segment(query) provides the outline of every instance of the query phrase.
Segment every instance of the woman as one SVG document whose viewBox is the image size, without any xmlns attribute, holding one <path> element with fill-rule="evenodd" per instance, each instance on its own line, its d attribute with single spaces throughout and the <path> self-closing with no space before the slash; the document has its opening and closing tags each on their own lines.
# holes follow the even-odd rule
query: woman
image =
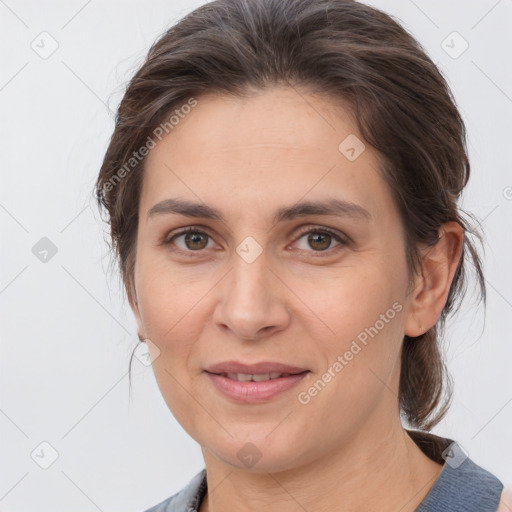
<svg viewBox="0 0 512 512">
<path fill-rule="evenodd" d="M 496 477 L 472 461 L 456 442 L 428 433 L 446 413 L 450 396 L 439 345 L 444 320 L 463 296 L 469 257 L 473 261 L 485 301 L 485 286 L 480 260 L 456 202 L 470 177 L 463 123 L 443 77 L 415 40 L 387 14 L 350 0 L 215 0 L 192 12 L 159 39 L 130 83 L 119 108 L 116 126 L 96 184 L 97 201 L 108 211 L 113 243 L 141 340 L 147 343 L 158 385 L 169 408 L 186 431 L 201 445 L 206 467 L 182 491 L 147 511 L 301 510 L 378 511 L 497 510 L 503 485 Z"/>
</svg>

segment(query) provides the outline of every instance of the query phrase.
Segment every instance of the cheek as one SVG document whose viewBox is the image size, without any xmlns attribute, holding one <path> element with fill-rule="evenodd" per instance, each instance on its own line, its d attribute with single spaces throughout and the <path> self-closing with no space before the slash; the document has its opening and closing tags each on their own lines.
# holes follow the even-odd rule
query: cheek
<svg viewBox="0 0 512 512">
<path fill-rule="evenodd" d="M 393 310 L 393 304 L 398 302 L 403 307 L 405 283 L 405 271 L 399 275 L 399 270 L 392 271 L 385 258 L 377 262 L 374 258 L 368 257 L 365 261 L 338 270 L 335 276 L 331 275 L 324 279 L 304 280 L 296 280 L 294 286 L 301 290 L 300 295 L 307 298 L 307 303 L 322 321 L 314 323 L 328 329 L 326 339 L 333 340 L 328 345 L 331 351 L 341 349 L 358 337 L 364 342 L 366 331 L 376 324 L 377 330 L 386 336 L 400 331 L 399 326 L 402 320 L 400 315 L 396 315 L 397 305 Z M 398 260 L 395 266 L 400 266 Z"/>
<path fill-rule="evenodd" d="M 137 290 L 140 312 L 146 336 L 155 344 L 156 357 L 152 354 L 152 368 L 161 393 L 169 408 L 180 417 L 180 410 L 191 401 L 185 390 L 190 388 L 189 362 L 195 342 L 201 335 L 203 321 L 199 319 L 203 304 L 200 299 L 209 291 L 204 280 L 186 283 L 177 281 L 162 267 L 153 265 L 141 266 L 138 271 L 138 283 Z"/>
<path fill-rule="evenodd" d="M 194 335 L 200 326 L 198 322 L 192 321 L 199 309 L 198 307 L 212 285 L 212 277 L 188 270 L 182 271 L 177 267 L 170 264 L 163 251 L 153 252 L 140 247 L 136 267 L 136 286 L 142 319 L 149 337 L 154 336 L 155 342 L 164 346 L 178 339 L 183 341 L 186 346 L 186 339 L 193 339 Z"/>
<path fill-rule="evenodd" d="M 315 286 L 308 285 L 303 291 L 308 298 L 308 302 L 322 322 L 315 321 L 316 332 L 310 332 L 312 339 L 322 340 L 317 349 L 322 352 L 324 368 L 319 369 L 320 373 L 330 369 L 337 376 L 331 380 L 336 382 L 332 388 L 339 389 L 331 397 L 334 401 L 346 397 L 349 403 L 367 396 L 369 400 L 375 391 L 375 383 L 380 388 L 378 378 L 388 381 L 398 359 L 403 335 L 406 272 L 399 257 L 395 260 L 386 257 L 378 259 L 368 258 L 365 264 L 351 266 L 342 270 L 336 278 L 326 279 L 323 288 L 318 280 Z"/>
<path fill-rule="evenodd" d="M 368 300 L 359 304 L 348 302 L 337 309 L 337 316 L 333 314 L 331 318 L 331 324 L 336 332 L 336 336 L 324 337 L 320 349 L 323 353 L 324 365 L 310 382 L 299 390 L 304 393 L 300 396 L 301 403 L 309 402 L 303 406 L 311 423 L 322 425 L 323 431 L 349 437 L 362 427 L 369 417 L 376 414 L 383 422 L 383 411 L 394 411 L 398 391 L 396 377 L 400 362 L 400 350 L 403 333 L 403 305 L 399 300 L 392 301 L 389 293 L 380 295 L 376 293 Z"/>
<path fill-rule="evenodd" d="M 147 336 L 156 346 L 157 357 L 152 356 L 152 367 L 158 387 L 169 409 L 186 430 L 194 431 L 196 418 L 202 418 L 202 411 L 191 398 L 193 377 L 190 365 L 191 356 L 194 352 L 195 342 L 199 339 L 204 328 L 205 304 L 204 300 L 211 286 L 210 281 L 199 279 L 183 282 L 170 275 L 169 271 L 159 265 L 148 265 L 140 268 L 138 289 L 139 307 Z"/>
</svg>

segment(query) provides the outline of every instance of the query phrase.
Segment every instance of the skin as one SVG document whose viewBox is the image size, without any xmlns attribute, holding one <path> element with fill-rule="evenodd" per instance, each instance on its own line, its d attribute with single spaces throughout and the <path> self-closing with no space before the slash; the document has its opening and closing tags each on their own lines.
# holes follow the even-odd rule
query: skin
<svg viewBox="0 0 512 512">
<path fill-rule="evenodd" d="M 499 505 L 496 512 L 510 512 L 512 509 L 512 488 L 509 486 L 503 490 L 500 500 Z"/>
<path fill-rule="evenodd" d="M 423 266 L 409 294 L 402 224 L 390 192 L 379 173 L 379 156 L 369 145 L 355 161 L 349 161 L 337 148 L 350 133 L 362 139 L 348 110 L 338 102 L 289 88 L 274 87 L 242 99 L 228 96 L 201 96 L 196 107 L 148 154 L 140 203 L 133 308 L 141 338 L 147 338 L 157 383 L 170 410 L 186 431 L 201 445 L 206 467 L 209 491 L 200 512 L 279 510 L 283 512 L 303 510 L 353 512 L 363 510 L 412 512 L 426 495 L 443 467 L 424 455 L 402 428 L 397 404 L 402 336 L 418 336 L 433 326 L 440 316 L 462 251 L 463 231 L 456 223 L 447 223 L 440 229 L 441 241 L 431 249 L 422 248 Z M 233 359 L 244 362 L 279 361 L 311 370 L 298 386 L 262 404 L 238 404 L 219 393 L 203 370 L 210 364 Z M 403 307 L 308 404 L 299 403 L 298 394 L 316 382 L 367 326 L 372 326 L 396 301 Z M 371 214 L 369 221 L 341 216 L 310 215 L 273 224 L 276 209 L 304 200 L 322 200 L 333 197 L 357 203 Z M 205 203 L 221 210 L 225 221 L 170 214 L 147 218 L 147 213 L 154 204 L 172 197 Z M 197 231 L 209 235 L 199 251 L 186 243 L 184 234 L 169 245 L 159 245 L 180 228 L 199 225 Z M 328 237 L 323 251 L 298 230 L 329 228 L 350 239 L 346 246 Z M 264 251 L 250 264 L 235 251 L 248 235 L 254 238 Z M 253 443 L 261 457 L 251 468 L 236 456 L 248 441 Z"/>
</svg>

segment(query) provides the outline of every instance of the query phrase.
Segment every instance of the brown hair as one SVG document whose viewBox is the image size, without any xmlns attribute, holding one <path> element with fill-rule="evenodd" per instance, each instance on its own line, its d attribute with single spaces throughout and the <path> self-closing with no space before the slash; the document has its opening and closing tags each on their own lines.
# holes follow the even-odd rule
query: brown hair
<svg viewBox="0 0 512 512">
<path fill-rule="evenodd" d="M 421 263 L 419 244 L 436 245 L 440 226 L 449 221 L 457 221 L 465 230 L 464 249 L 444 308 L 436 325 L 416 339 L 405 336 L 402 349 L 399 400 L 401 413 L 411 427 L 430 431 L 447 413 L 452 394 L 452 384 L 443 361 L 440 346 L 446 315 L 458 308 L 466 290 L 468 255 L 472 259 L 484 304 L 486 300 L 485 282 L 479 255 L 467 235 L 471 233 L 482 239 L 462 217 L 456 202 L 469 178 L 470 167 L 467 154 L 465 127 L 445 79 L 416 40 L 388 15 L 371 7 L 349 0 L 214 0 L 193 11 L 168 30 L 151 48 L 144 63 L 129 82 L 117 114 L 115 128 L 95 186 L 97 202 L 108 211 L 112 241 L 130 303 L 134 301 L 134 272 L 139 201 L 145 159 L 131 161 L 135 152 L 148 142 L 175 109 L 206 93 L 243 95 L 275 85 L 302 86 L 350 105 L 361 134 L 381 155 L 381 171 L 399 208 L 404 230 L 406 254 L 410 281 Z"/>
</svg>

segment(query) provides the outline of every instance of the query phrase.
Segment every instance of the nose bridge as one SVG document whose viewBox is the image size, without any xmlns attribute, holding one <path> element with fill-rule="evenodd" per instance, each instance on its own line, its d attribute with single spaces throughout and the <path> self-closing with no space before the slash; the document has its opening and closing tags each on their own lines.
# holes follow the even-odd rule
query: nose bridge
<svg viewBox="0 0 512 512">
<path fill-rule="evenodd" d="M 238 301 L 261 301 L 261 297 L 268 292 L 267 288 L 270 283 L 267 282 L 268 274 L 272 275 L 267 266 L 269 263 L 268 252 L 265 247 L 266 242 L 264 239 L 265 234 L 261 233 L 258 237 L 259 241 L 252 235 L 245 236 L 234 248 L 232 256 L 232 272 L 230 289 L 236 297 Z"/>
<path fill-rule="evenodd" d="M 231 274 L 231 281 L 227 293 L 227 298 L 230 302 L 229 307 L 234 313 L 251 320 L 248 316 L 250 314 L 254 323 L 258 316 L 263 316 L 271 294 L 269 278 L 272 273 L 267 269 L 268 261 L 267 255 L 263 250 L 258 254 L 256 254 L 256 248 L 251 243 L 243 242 L 237 247 L 236 254 L 233 255 L 233 268 Z"/>
<path fill-rule="evenodd" d="M 271 327 L 282 328 L 288 320 L 287 309 L 284 298 L 276 285 L 274 274 L 268 269 L 269 259 L 265 250 L 253 237 L 247 237 L 237 246 L 232 258 L 232 268 L 228 278 L 224 284 L 219 302 L 216 309 L 215 320 L 217 324 L 222 324 L 230 329 L 239 338 L 258 338 L 263 331 L 268 332 Z"/>
</svg>

